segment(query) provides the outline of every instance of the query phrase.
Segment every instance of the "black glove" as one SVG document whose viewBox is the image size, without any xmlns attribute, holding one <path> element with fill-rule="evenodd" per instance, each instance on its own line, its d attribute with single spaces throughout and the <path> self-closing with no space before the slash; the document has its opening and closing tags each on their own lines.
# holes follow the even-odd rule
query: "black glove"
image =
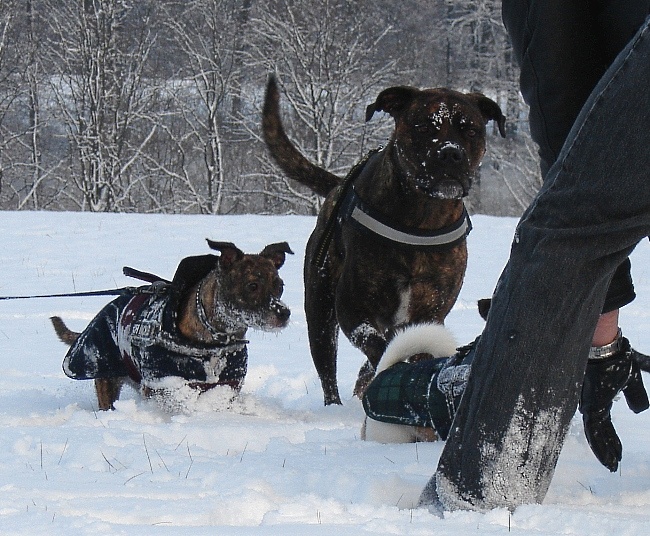
<svg viewBox="0 0 650 536">
<path fill-rule="evenodd" d="M 598 460 L 611 471 L 615 472 L 622 457 L 622 445 L 612 423 L 610 413 L 614 397 L 622 390 L 629 407 L 633 412 L 638 413 L 649 407 L 648 397 L 644 387 L 638 365 L 631 357 L 629 342 L 622 337 L 620 351 L 609 357 L 589 360 L 586 368 L 579 408 L 582 414 L 585 433 L 588 443 Z"/>
</svg>

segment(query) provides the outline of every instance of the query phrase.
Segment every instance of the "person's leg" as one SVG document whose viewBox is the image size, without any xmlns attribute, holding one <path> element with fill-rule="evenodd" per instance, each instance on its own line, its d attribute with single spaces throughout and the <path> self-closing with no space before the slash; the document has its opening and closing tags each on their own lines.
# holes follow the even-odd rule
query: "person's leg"
<svg viewBox="0 0 650 536">
<path fill-rule="evenodd" d="M 600 52 L 605 65 L 610 65 L 617 55 L 625 46 L 638 30 L 640 26 L 650 13 L 650 0 L 593 0 L 591 8 L 596 15 L 596 25 L 599 36 Z M 630 271 L 630 265 L 628 261 L 620 266 L 614 276 L 607 295 L 603 314 L 597 324 L 591 346 L 602 346 L 612 342 L 617 336 L 619 331 L 618 322 L 618 308 L 630 303 L 635 297 Z"/>
<path fill-rule="evenodd" d="M 650 20 L 644 26 L 603 77 L 583 108 L 549 177 L 517 227 L 509 261 L 497 286 L 485 329 L 478 344 L 470 378 L 436 472 L 421 495 L 422 506 L 440 500 L 444 509 L 511 507 L 530 502 L 541 502 L 546 494 L 569 423 L 575 413 L 591 341 L 612 275 L 640 240 L 650 233 L 650 196 L 647 192 L 650 164 L 650 132 L 645 111 L 650 110 Z"/>
<path fill-rule="evenodd" d="M 650 11 L 650 0 L 523 0 L 502 0 L 503 20 L 512 40 L 516 59 L 521 67 L 520 82 L 522 93 L 530 107 L 529 115 L 531 135 L 540 148 L 540 167 L 545 175 L 557 157 L 572 125 L 589 93 L 616 56 L 636 32 Z M 592 337 L 592 347 L 595 351 L 620 339 L 618 320 L 618 309 L 634 300 L 635 295 L 628 258 L 616 270 L 610 284 L 603 307 Z M 610 400 L 604 400 L 616 390 L 606 389 L 598 393 L 597 401 L 587 399 L 597 392 L 593 389 L 583 390 L 582 406 L 592 410 L 601 417 L 597 419 L 588 414 L 584 414 L 585 432 L 599 460 L 620 458 L 620 448 L 612 449 L 606 457 L 593 439 L 598 432 L 595 427 L 609 420 Z M 588 367 L 589 385 L 615 385 L 621 376 L 609 372 L 611 367 Z M 606 444 L 621 444 L 611 424 Z"/>
<path fill-rule="evenodd" d="M 607 67 L 600 50 L 601 44 L 596 29 L 596 15 L 589 2 L 584 0 L 502 0 L 502 11 L 503 21 L 511 40 L 516 61 L 520 67 L 520 90 L 529 108 L 529 121 L 531 136 L 539 148 L 540 165 L 543 178 L 559 155 L 567 135 L 587 98 Z"/>
<path fill-rule="evenodd" d="M 521 68 L 520 87 L 525 100 L 530 107 L 529 119 L 532 138 L 539 147 L 541 171 L 544 177 L 559 154 L 568 133 L 589 94 L 606 69 L 638 29 L 650 12 L 650 0 L 594 0 L 590 1 L 558 0 L 502 0 L 503 20 L 511 38 L 516 59 Z M 605 313 L 631 302 L 635 297 L 629 262 L 624 262 L 616 272 L 604 306 Z M 593 345 L 618 333 L 618 325 L 613 332 L 609 323 L 613 314 L 596 325 Z"/>
</svg>

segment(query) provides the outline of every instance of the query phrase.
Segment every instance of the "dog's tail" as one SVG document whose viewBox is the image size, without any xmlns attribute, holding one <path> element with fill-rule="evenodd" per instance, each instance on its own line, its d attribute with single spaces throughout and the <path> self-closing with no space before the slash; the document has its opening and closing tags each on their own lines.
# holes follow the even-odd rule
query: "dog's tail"
<svg viewBox="0 0 650 536">
<path fill-rule="evenodd" d="M 434 323 L 413 324 L 398 331 L 389 343 L 376 369 L 377 373 L 387 369 L 396 363 L 404 361 L 410 357 L 419 354 L 429 354 L 435 358 L 448 357 L 454 354 L 458 345 L 450 331 L 441 324 Z"/>
<path fill-rule="evenodd" d="M 65 324 L 61 318 L 57 316 L 54 316 L 49 318 L 53 325 L 55 331 L 59 339 L 64 343 L 68 345 L 72 345 L 76 341 L 80 334 L 69 329 Z"/>
<path fill-rule="evenodd" d="M 342 182 L 341 178 L 315 165 L 305 158 L 289 139 L 284 130 L 280 116 L 279 91 L 275 77 L 271 75 L 268 80 L 262 118 L 262 128 L 265 142 L 272 156 L 278 165 L 288 177 L 311 189 L 316 195 L 325 196 Z"/>
</svg>

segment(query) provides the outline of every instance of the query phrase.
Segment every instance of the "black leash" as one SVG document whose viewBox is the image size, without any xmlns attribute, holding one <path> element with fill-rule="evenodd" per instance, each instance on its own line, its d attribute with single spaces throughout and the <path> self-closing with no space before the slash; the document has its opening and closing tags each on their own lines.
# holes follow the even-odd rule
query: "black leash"
<svg viewBox="0 0 650 536">
<path fill-rule="evenodd" d="M 25 299 L 44 298 L 67 297 L 97 296 L 112 295 L 121 295 L 121 294 L 134 291 L 134 287 L 124 287 L 119 289 L 115 289 L 81 292 L 72 293 L 52 294 L 35 295 L 15 296 L 0 296 L 0 300 L 12 300 Z"/>
<path fill-rule="evenodd" d="M 5 300 L 32 299 L 39 298 L 76 297 L 121 295 L 127 293 L 133 293 L 138 292 L 138 288 L 129 286 L 116 289 L 112 289 L 71 293 L 51 294 L 36 295 L 14 296 L 0 296 L 0 301 Z M 130 267 L 124 267 L 123 270 L 124 275 L 145 281 L 151 283 L 154 292 L 162 290 L 163 287 L 170 284 L 170 282 L 153 274 L 147 272 L 143 272 Z"/>
</svg>

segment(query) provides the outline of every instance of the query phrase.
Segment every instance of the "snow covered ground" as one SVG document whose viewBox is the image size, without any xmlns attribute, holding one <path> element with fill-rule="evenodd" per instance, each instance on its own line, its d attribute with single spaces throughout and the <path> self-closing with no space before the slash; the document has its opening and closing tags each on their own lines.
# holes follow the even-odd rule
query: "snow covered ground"
<svg viewBox="0 0 650 536">
<path fill-rule="evenodd" d="M 219 217 L 30 212 L 0 212 L 0 296 L 95 290 L 137 284 L 121 274 L 124 264 L 170 278 L 182 256 L 209 253 L 204 238 L 233 241 L 246 252 L 258 252 L 268 243 L 287 240 L 295 251 L 281 270 L 285 284 L 285 301 L 293 310 L 291 326 L 279 334 L 249 332 L 249 371 L 241 400 L 229 411 L 220 410 L 218 395 L 204 396 L 181 413 L 166 413 L 128 388 L 112 412 L 97 412 L 92 383 L 69 380 L 60 368 L 66 347 L 55 338 L 48 317 L 60 314 L 72 329 L 80 330 L 110 298 L 58 298 L 0 301 L 0 535 L 138 534 L 328 535 L 396 534 L 631 535 L 650 534 L 650 412 L 634 416 L 621 400 L 614 405 L 614 421 L 625 448 L 620 473 L 612 474 L 598 464 L 585 442 L 579 420 L 575 420 L 544 504 L 486 513 L 455 512 L 442 519 L 412 506 L 434 470 L 443 444 L 382 445 L 358 440 L 363 408 L 350 394 L 363 357 L 341 337 L 338 377 L 345 405 L 324 408 L 319 383 L 309 354 L 302 302 L 302 260 L 305 242 L 314 224 L 314 218 L 246 216 Z M 469 240 L 469 266 L 462 294 L 447 323 L 460 342 L 472 340 L 482 327 L 475 300 L 489 295 L 507 256 L 516 219 L 476 216 Z M 650 247 L 645 241 L 632 256 L 638 299 L 623 311 L 622 326 L 636 348 L 650 352 Z"/>
</svg>

